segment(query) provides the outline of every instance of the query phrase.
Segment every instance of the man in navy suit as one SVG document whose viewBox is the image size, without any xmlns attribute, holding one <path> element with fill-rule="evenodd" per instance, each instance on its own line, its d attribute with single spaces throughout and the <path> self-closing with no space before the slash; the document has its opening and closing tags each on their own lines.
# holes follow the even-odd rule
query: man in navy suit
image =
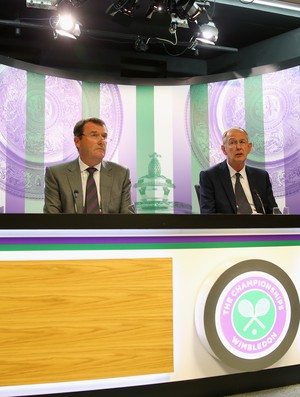
<svg viewBox="0 0 300 397">
<path fill-rule="evenodd" d="M 238 214 L 238 209 L 234 191 L 236 180 L 236 173 L 240 173 L 240 181 L 253 214 L 261 213 L 271 214 L 273 211 L 273 207 L 278 207 L 274 197 L 270 180 L 269 175 L 267 171 L 245 165 L 246 159 L 252 148 L 252 144 L 248 139 L 248 135 L 246 131 L 239 127 L 233 127 L 223 133 L 223 144 L 221 148 L 227 159 L 224 161 L 206 170 L 200 172 L 200 210 L 201 214 L 215 213 Z"/>
</svg>

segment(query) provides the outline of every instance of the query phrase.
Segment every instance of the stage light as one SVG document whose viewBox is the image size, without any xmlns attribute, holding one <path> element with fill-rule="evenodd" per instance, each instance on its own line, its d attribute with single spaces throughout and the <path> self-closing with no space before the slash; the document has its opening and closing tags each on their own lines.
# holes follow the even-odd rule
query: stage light
<svg viewBox="0 0 300 397">
<path fill-rule="evenodd" d="M 168 0 L 154 0 L 152 5 L 150 7 L 146 14 L 146 18 L 149 19 L 151 19 L 152 15 L 156 12 L 160 13 L 167 12 L 168 10 Z"/>
<path fill-rule="evenodd" d="M 135 42 L 135 49 L 140 52 L 146 52 L 148 49 L 148 45 L 145 43 L 144 38 L 143 38 L 139 36 L 138 36 Z"/>
<path fill-rule="evenodd" d="M 199 30 L 197 34 L 196 40 L 206 44 L 216 45 L 215 44 L 218 39 L 218 30 L 214 23 L 214 22 L 211 21 L 206 24 L 201 25 L 199 26 Z"/>
<path fill-rule="evenodd" d="M 132 1 L 127 1 L 125 5 L 123 7 L 121 11 L 124 15 L 131 16 L 132 16 L 135 9 L 136 4 L 137 0 L 130 0 Z"/>
<path fill-rule="evenodd" d="M 56 39 L 59 35 L 75 39 L 80 36 L 81 33 L 80 28 L 80 23 L 74 19 L 72 15 L 70 14 L 59 14 L 57 19 L 55 20 L 54 25 L 54 36 Z"/>
<path fill-rule="evenodd" d="M 171 20 L 170 27 L 169 29 L 170 33 L 174 33 L 174 30 L 175 32 L 177 28 L 189 28 L 189 25 L 187 20 L 185 19 L 178 18 L 176 14 L 171 14 Z"/>
<path fill-rule="evenodd" d="M 67 31 L 71 31 L 74 27 L 75 23 L 74 19 L 71 14 L 67 14 L 63 15 L 59 15 L 58 26 L 56 26 L 63 30 Z"/>
<path fill-rule="evenodd" d="M 106 13 L 112 16 L 116 15 L 119 12 L 125 15 L 129 16 L 133 16 L 133 13 L 136 7 L 136 3 L 140 0 L 119 0 L 115 1 L 107 8 Z"/>
<path fill-rule="evenodd" d="M 182 19 L 186 19 L 190 21 L 195 21 L 198 16 L 202 13 L 202 9 L 201 4 L 203 3 L 197 2 L 193 0 L 184 1 L 180 0 L 175 0 L 172 4 L 172 12 L 176 13 L 177 16 Z"/>
</svg>

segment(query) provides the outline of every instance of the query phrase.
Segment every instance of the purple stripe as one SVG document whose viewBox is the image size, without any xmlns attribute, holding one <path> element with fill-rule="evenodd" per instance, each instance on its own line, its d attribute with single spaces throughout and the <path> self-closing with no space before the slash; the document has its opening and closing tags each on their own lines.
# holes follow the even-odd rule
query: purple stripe
<svg viewBox="0 0 300 397">
<path fill-rule="evenodd" d="M 7 134 L 5 136 L 7 141 L 6 148 L 6 168 L 5 172 L 6 176 L 6 190 L 5 213 L 23 213 L 25 212 L 26 160 L 26 132 L 27 128 L 26 123 L 27 101 L 26 102 L 27 88 L 27 73 L 21 70 L 13 69 L 13 75 L 10 76 L 8 87 L 11 91 L 11 93 L 7 92 L 7 98 L 14 98 L 14 101 L 11 100 L 11 107 L 15 102 L 15 106 L 23 106 L 19 109 L 15 108 L 10 109 L 10 117 L 5 121 Z M 12 73 L 12 69 L 7 70 Z"/>
<path fill-rule="evenodd" d="M 73 245 L 78 244 L 153 244 L 158 243 L 162 244 L 169 243 L 177 244 L 182 243 L 215 243 L 246 242 L 273 241 L 300 241 L 300 235 L 296 234 L 294 235 L 272 235 L 234 236 L 164 236 L 148 237 L 144 236 L 138 237 L 39 237 L 9 237 L 0 239 L 0 244 L 69 244 Z"/>
<path fill-rule="evenodd" d="M 188 136 L 187 125 L 190 132 L 190 102 L 188 102 L 189 90 L 182 86 L 180 90 L 177 86 L 176 89 L 182 91 L 176 91 L 177 95 L 174 95 L 173 104 L 173 113 L 172 111 L 173 120 L 173 182 L 175 186 L 174 191 L 174 203 L 178 203 L 174 209 L 174 213 L 181 213 L 182 204 L 185 205 L 190 206 L 192 202 L 192 193 L 194 188 L 191 183 L 192 165 L 190 160 L 191 156 L 191 147 L 190 136 Z M 184 114 L 185 118 L 181 117 L 177 117 L 184 111 L 181 109 L 185 109 Z M 186 161 L 182 161 L 182 159 L 186 159 Z"/>
<path fill-rule="evenodd" d="M 122 128 L 120 132 L 120 138 L 118 148 L 118 162 L 123 165 L 129 168 L 130 172 L 130 176 L 132 183 L 132 187 L 137 181 L 137 167 L 136 163 L 137 159 L 136 152 L 136 112 L 135 114 L 136 106 L 135 102 L 136 100 L 136 91 L 135 87 L 131 86 L 123 86 L 121 91 L 123 96 L 121 97 L 122 101 L 122 106 L 124 110 L 122 116 L 121 124 Z M 131 193 L 133 202 L 136 202 L 137 198 L 137 193 L 136 188 L 132 188 Z M 130 141 L 130 151 L 128 144 Z"/>
<path fill-rule="evenodd" d="M 283 182 L 284 186 L 284 191 L 276 193 L 285 196 L 285 205 L 289 207 L 291 215 L 299 213 L 299 203 L 300 199 L 299 182 L 299 147 L 300 149 L 299 140 L 299 106 L 294 106 L 299 100 L 299 80 L 300 74 L 299 66 L 296 67 L 276 72 L 273 79 L 268 79 L 270 85 L 268 95 L 272 95 L 276 100 L 270 110 L 274 118 L 274 122 L 272 119 L 268 120 L 268 125 L 274 126 L 271 132 L 275 137 L 280 130 L 283 138 L 283 153 L 280 151 L 277 152 L 277 162 L 274 161 L 274 152 L 272 159 L 272 166 L 277 165 L 277 175 L 283 179 L 273 181 L 279 186 L 274 188 L 280 189 Z"/>
<path fill-rule="evenodd" d="M 92 192 L 88 194 L 87 195 L 86 200 L 91 202 L 95 202 L 97 198 L 97 192 L 95 191 L 93 192 Z"/>
<path fill-rule="evenodd" d="M 46 104 L 45 119 L 45 147 L 44 152 L 45 162 L 45 166 L 51 165 L 64 161 L 68 161 L 78 157 L 78 153 L 74 142 L 73 129 L 76 122 L 82 118 L 82 86 L 80 81 L 60 78 L 47 75 L 45 81 L 45 100 Z M 58 137 L 64 136 L 65 138 L 57 144 Z"/>
<path fill-rule="evenodd" d="M 90 192 L 88 192 L 86 199 L 87 201 L 91 201 L 91 200 L 95 201 L 97 199 L 98 201 L 97 197 L 97 193 L 96 188 Z"/>
<path fill-rule="evenodd" d="M 87 206 L 86 207 L 86 212 L 89 213 L 93 213 L 98 212 L 99 204 L 98 205 L 98 200 L 97 198 L 92 202 L 88 202 Z"/>
</svg>

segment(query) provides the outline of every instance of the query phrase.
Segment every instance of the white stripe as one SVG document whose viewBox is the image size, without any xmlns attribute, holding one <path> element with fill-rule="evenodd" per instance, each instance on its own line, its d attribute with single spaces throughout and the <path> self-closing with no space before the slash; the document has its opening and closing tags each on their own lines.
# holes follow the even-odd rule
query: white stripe
<svg viewBox="0 0 300 397">
<path fill-rule="evenodd" d="M 174 88 L 168 86 L 164 87 L 159 86 L 154 88 L 154 144 L 155 152 L 159 155 L 158 160 L 161 166 L 161 175 L 173 181 L 173 104 Z M 163 188 L 158 186 L 155 192 L 155 197 L 158 198 L 163 196 Z M 168 200 L 172 202 L 173 200 L 173 191 L 172 188 L 168 196 Z"/>
</svg>

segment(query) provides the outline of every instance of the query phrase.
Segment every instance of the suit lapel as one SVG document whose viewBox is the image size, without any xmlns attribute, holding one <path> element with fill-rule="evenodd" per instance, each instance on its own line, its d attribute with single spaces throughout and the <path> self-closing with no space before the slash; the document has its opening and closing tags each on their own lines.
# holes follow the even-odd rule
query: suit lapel
<svg viewBox="0 0 300 397">
<path fill-rule="evenodd" d="M 220 164 L 220 176 L 221 183 L 230 203 L 234 212 L 236 212 L 236 201 L 231 179 L 229 169 L 226 160 L 221 163 Z"/>
<path fill-rule="evenodd" d="M 255 186 L 255 176 L 253 174 L 252 169 L 247 166 L 245 168 L 246 172 L 249 185 L 251 192 L 251 194 L 254 188 L 252 187 Z"/>
<path fill-rule="evenodd" d="M 108 208 L 110 200 L 111 195 L 112 181 L 112 169 L 109 163 L 102 161 L 101 167 L 100 180 L 100 187 L 101 203 L 100 205 L 103 213 L 108 213 Z"/>
<path fill-rule="evenodd" d="M 256 208 L 257 212 L 262 212 L 263 214 L 263 210 L 261 204 L 258 199 L 256 195 L 256 194 L 253 193 L 255 189 L 256 190 L 255 186 L 257 185 L 257 176 L 255 172 L 253 174 L 253 168 L 246 166 L 246 172 L 250 190 L 252 195 L 253 201 Z"/>
<path fill-rule="evenodd" d="M 82 187 L 81 174 L 78 159 L 77 159 L 72 162 L 70 162 L 66 171 L 72 194 L 73 195 L 75 201 L 74 192 L 78 191 L 78 195 L 76 199 L 77 209 L 78 213 L 82 213 L 84 212 L 83 203 L 83 196 Z"/>
</svg>

